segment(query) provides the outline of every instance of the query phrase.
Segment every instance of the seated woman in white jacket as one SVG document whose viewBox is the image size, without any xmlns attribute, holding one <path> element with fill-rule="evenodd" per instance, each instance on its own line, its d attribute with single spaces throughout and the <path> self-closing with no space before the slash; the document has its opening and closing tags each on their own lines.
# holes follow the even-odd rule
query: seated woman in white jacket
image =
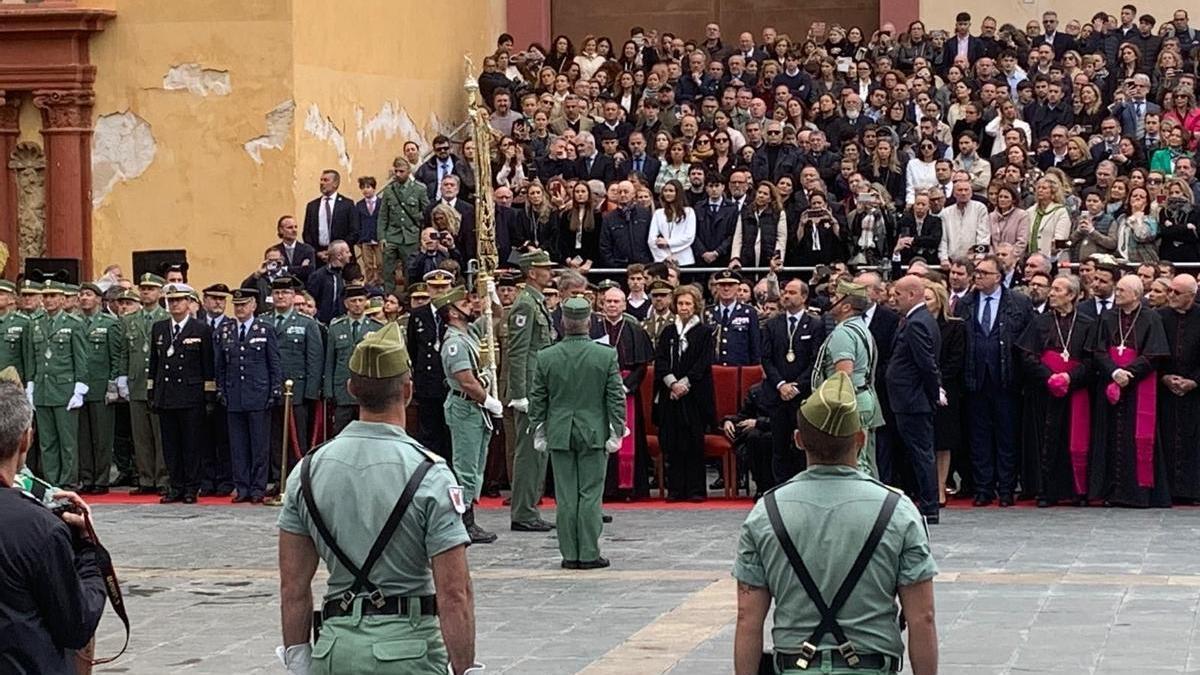
<svg viewBox="0 0 1200 675">
<path fill-rule="evenodd" d="M 655 262 L 674 260 L 679 266 L 689 266 L 695 263 L 692 247 L 696 233 L 696 218 L 694 210 L 686 204 L 682 182 L 670 179 L 663 187 L 660 202 L 662 206 L 653 212 L 648 238 L 648 244 Z"/>
</svg>

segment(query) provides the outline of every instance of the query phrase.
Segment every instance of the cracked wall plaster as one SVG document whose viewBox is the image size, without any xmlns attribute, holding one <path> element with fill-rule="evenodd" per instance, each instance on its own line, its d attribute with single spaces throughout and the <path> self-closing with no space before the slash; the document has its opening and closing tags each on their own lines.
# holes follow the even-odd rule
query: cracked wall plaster
<svg viewBox="0 0 1200 675">
<path fill-rule="evenodd" d="M 295 107 L 294 101 L 287 100 L 276 107 L 265 115 L 266 123 L 266 134 L 250 139 L 242 145 L 244 149 L 256 163 L 263 164 L 261 153 L 263 149 L 281 149 L 286 145 L 294 119 Z"/>
<path fill-rule="evenodd" d="M 388 101 L 383 103 L 379 113 L 364 122 L 365 110 L 357 105 L 355 110 L 357 131 L 356 138 L 359 146 L 374 147 L 378 135 L 382 134 L 384 140 L 390 140 L 399 135 L 404 141 L 415 141 L 424 153 L 429 145 L 421 131 L 406 110 L 400 107 L 398 103 Z"/>
<path fill-rule="evenodd" d="M 313 103 L 308 108 L 304 126 L 304 130 L 313 136 L 329 144 L 337 151 L 339 164 L 346 169 L 347 173 L 352 173 L 352 165 L 350 156 L 346 148 L 346 141 L 342 132 L 330 117 L 322 115 L 318 105 Z"/>
<path fill-rule="evenodd" d="M 157 145 L 148 122 L 131 111 L 100 115 L 95 124 L 92 142 L 92 197 L 93 207 L 99 206 L 118 182 L 131 180 L 141 175 L 150 166 L 157 152 Z"/>
<path fill-rule="evenodd" d="M 229 71 L 207 68 L 203 68 L 199 63 L 185 63 L 171 67 L 163 79 L 163 89 L 168 90 L 185 90 L 200 96 L 225 96 L 232 92 Z"/>
</svg>

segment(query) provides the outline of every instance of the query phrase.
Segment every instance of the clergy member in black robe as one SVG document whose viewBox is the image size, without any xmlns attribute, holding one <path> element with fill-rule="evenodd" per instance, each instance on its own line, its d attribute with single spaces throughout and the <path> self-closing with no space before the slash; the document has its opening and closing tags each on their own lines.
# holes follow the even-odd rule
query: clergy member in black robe
<svg viewBox="0 0 1200 675">
<path fill-rule="evenodd" d="M 1076 312 L 1075 299 L 1079 293 L 1078 281 L 1060 276 L 1051 289 L 1048 312 L 1035 315 L 1018 342 L 1026 379 L 1024 406 L 1022 479 L 1023 491 L 1035 495 L 1039 507 L 1053 506 L 1064 499 L 1082 505 L 1088 492 L 1088 457 L 1091 432 L 1091 409 L 1090 392 L 1093 370 L 1091 347 L 1095 339 L 1096 320 Z"/>
<path fill-rule="evenodd" d="M 640 390 L 648 366 L 653 362 L 655 355 L 648 335 L 636 318 L 623 312 L 625 305 L 624 293 L 618 288 L 611 288 L 605 291 L 601 302 L 605 313 L 593 314 L 590 332 L 591 339 L 616 348 L 624 386 L 627 396 L 627 412 L 632 412 L 631 422 L 627 425 L 631 433 L 619 451 L 609 456 L 604 497 L 625 499 L 642 498 L 649 496 L 648 473 L 651 465 L 646 444 Z M 617 317 L 615 321 L 609 319 L 610 305 L 619 301 L 611 310 Z"/>
<path fill-rule="evenodd" d="M 1099 320 L 1098 332 L 1093 351 L 1097 371 L 1091 456 L 1089 460 L 1089 496 L 1110 505 L 1138 507 L 1169 507 L 1171 503 L 1166 469 L 1156 417 L 1157 371 L 1170 354 L 1159 313 L 1141 305 L 1141 281 L 1131 276 L 1118 281 L 1117 307 L 1104 313 Z M 1123 388 L 1114 376 L 1119 370 L 1131 376 Z M 1137 301 L 1123 302 L 1123 295 L 1135 295 Z"/>
<path fill-rule="evenodd" d="M 1164 457 L 1167 464 L 1172 498 L 1177 503 L 1193 504 L 1200 501 L 1200 388 L 1196 388 L 1200 380 L 1200 308 L 1195 301 L 1194 282 L 1181 284 L 1179 276 L 1172 283 L 1172 293 L 1168 300 L 1170 306 L 1160 309 L 1166 340 L 1171 352 L 1160 371 L 1159 400 L 1159 427 Z"/>
</svg>

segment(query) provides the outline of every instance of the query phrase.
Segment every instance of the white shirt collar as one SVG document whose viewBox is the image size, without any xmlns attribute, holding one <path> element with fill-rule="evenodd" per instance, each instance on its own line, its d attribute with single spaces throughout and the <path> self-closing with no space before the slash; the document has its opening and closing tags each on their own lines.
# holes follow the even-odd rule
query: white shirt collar
<svg viewBox="0 0 1200 675">
<path fill-rule="evenodd" d="M 910 308 L 906 314 L 906 319 L 912 316 L 914 312 L 918 311 L 922 306 L 923 308 L 923 303 L 919 303 L 914 305 Z"/>
<path fill-rule="evenodd" d="M 873 316 L 878 306 L 877 304 L 873 303 L 863 312 L 863 318 L 864 322 L 869 326 L 873 318 Z"/>
</svg>

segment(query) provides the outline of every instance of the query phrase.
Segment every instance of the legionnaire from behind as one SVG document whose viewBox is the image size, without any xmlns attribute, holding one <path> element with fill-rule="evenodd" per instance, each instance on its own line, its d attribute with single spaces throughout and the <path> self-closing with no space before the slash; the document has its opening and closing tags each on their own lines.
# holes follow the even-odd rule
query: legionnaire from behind
<svg viewBox="0 0 1200 675">
<path fill-rule="evenodd" d="M 418 445 L 405 431 L 405 409 L 411 397 L 410 362 L 394 322 L 364 338 L 351 357 L 349 387 L 360 406 L 360 420 L 351 422 L 338 437 L 310 452 L 290 476 L 284 504 L 278 520 L 283 644 L 277 651 L 290 673 L 355 673 L 378 672 L 445 675 L 448 664 L 455 675 L 484 670 L 475 666 L 474 606 L 465 550 L 469 539 L 454 500 L 455 478 L 443 459 Z M 309 646 L 314 620 L 311 582 L 321 559 L 330 571 L 317 639 Z"/>
<path fill-rule="evenodd" d="M 350 373 L 348 365 L 356 345 L 368 334 L 381 328 L 383 324 L 365 315 L 369 303 L 367 290 L 361 285 L 346 286 L 344 301 L 347 313 L 334 320 L 329 327 L 324 369 L 323 388 L 324 398 L 335 406 L 334 412 L 333 435 L 337 434 L 357 416 L 356 401 L 346 388 Z"/>
<path fill-rule="evenodd" d="M 897 594 L 909 629 L 908 652 L 913 675 L 933 675 L 938 671 L 933 581 L 937 571 L 923 522 L 915 505 L 906 497 L 857 470 L 859 450 L 865 442 L 853 381 L 841 370 L 823 383 L 800 407 L 794 441 L 805 449 L 809 468 L 768 493 L 754 507 L 742 527 L 732 575 L 738 580 L 738 613 L 734 653 L 736 675 L 815 672 L 830 675 L 883 674 L 900 671 L 905 648 L 894 604 Z M 763 623 L 774 599 L 773 654 L 762 653 Z"/>
<path fill-rule="evenodd" d="M 498 535 L 484 530 L 475 523 L 473 503 L 480 496 L 488 447 L 496 421 L 502 416 L 503 407 L 500 401 L 489 394 L 489 385 L 480 366 L 480 326 L 472 322 L 476 319 L 471 301 L 463 287 L 456 287 L 432 301 L 439 318 L 447 327 L 441 350 L 442 363 L 450 393 L 444 404 L 446 422 L 450 429 L 453 452 L 453 470 L 461 483 L 460 500 L 464 509 L 463 520 L 472 543 L 493 543 Z"/>
</svg>

